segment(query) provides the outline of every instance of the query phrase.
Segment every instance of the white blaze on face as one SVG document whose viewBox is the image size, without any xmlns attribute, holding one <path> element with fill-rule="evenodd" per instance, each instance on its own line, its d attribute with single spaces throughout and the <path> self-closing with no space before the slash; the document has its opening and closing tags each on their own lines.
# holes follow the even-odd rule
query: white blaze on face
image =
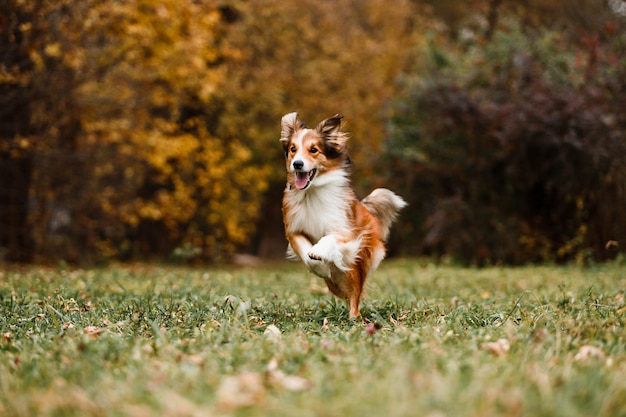
<svg viewBox="0 0 626 417">
<path fill-rule="evenodd" d="M 307 157 L 306 150 L 304 146 L 304 137 L 310 129 L 303 129 L 298 132 L 296 136 L 292 139 L 291 146 L 295 146 L 297 149 L 296 153 L 292 157 L 290 167 L 290 172 L 299 171 L 308 171 L 311 169 L 310 162 Z M 294 162 L 298 163 L 296 162 L 300 161 L 304 163 L 303 167 L 298 167 L 294 166 Z"/>
<path fill-rule="evenodd" d="M 297 135 L 292 139 L 291 146 L 295 146 L 297 150 L 293 156 L 288 170 L 295 173 L 295 187 L 301 190 L 308 186 L 315 175 L 316 171 L 314 168 L 304 142 L 305 136 L 311 129 L 303 129 L 297 133 Z"/>
</svg>

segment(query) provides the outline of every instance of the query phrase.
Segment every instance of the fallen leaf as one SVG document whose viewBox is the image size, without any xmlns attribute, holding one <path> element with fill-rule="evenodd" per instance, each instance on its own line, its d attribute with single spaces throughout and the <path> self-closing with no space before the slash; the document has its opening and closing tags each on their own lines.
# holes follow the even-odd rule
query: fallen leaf
<svg viewBox="0 0 626 417">
<path fill-rule="evenodd" d="M 273 342 L 278 342 L 280 341 L 282 337 L 282 333 L 278 327 L 272 324 L 271 324 L 266 327 L 266 328 L 264 332 L 264 336 L 270 340 L 275 341 Z"/>
<path fill-rule="evenodd" d="M 594 357 L 603 358 L 605 355 L 602 349 L 594 346 L 589 345 L 581 346 L 578 352 L 574 357 L 574 361 L 582 361 Z"/>
<path fill-rule="evenodd" d="M 96 337 L 100 335 L 102 331 L 103 330 L 96 326 L 88 326 L 84 328 L 84 333 L 88 335 L 90 335 L 95 338 Z"/>
<path fill-rule="evenodd" d="M 200 355 L 194 354 L 196 355 L 183 355 L 181 359 L 190 364 L 200 366 L 204 364 L 204 358 Z"/>
<path fill-rule="evenodd" d="M 308 389 L 311 387 L 311 383 L 305 378 L 294 375 L 288 375 L 278 369 L 279 362 L 277 358 L 273 358 L 269 363 L 267 367 L 268 371 L 267 374 L 268 380 L 270 384 L 279 386 L 290 391 L 303 391 Z"/>
<path fill-rule="evenodd" d="M 289 391 L 303 391 L 307 390 L 311 387 L 311 383 L 305 378 L 299 376 L 293 375 L 283 375 L 279 380 L 279 384 L 284 388 Z"/>
<path fill-rule="evenodd" d="M 487 351 L 499 357 L 504 356 L 509 352 L 510 348 L 510 342 L 506 339 L 501 338 L 495 342 L 486 343 L 482 345 L 482 349 Z"/>
<path fill-rule="evenodd" d="M 249 407 L 263 402 L 265 395 L 265 389 L 263 385 L 263 380 L 261 374 L 254 372 L 244 372 L 238 375 L 225 377 L 222 381 L 217 391 L 217 397 L 219 406 L 224 410 L 231 411 L 244 407 Z"/>
</svg>

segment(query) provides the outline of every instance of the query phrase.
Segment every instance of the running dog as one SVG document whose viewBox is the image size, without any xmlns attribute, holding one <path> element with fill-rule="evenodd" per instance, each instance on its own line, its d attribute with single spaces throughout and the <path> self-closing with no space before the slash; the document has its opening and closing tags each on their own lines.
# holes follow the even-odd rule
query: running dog
<svg viewBox="0 0 626 417">
<path fill-rule="evenodd" d="M 376 269 L 385 256 L 385 243 L 389 235 L 390 228 L 398 213 L 408 203 L 388 189 L 379 188 L 360 201 L 352 189 L 349 170 L 350 160 L 347 150 L 348 134 L 341 131 L 342 115 L 338 114 L 319 123 L 315 129 L 309 129 L 301 122 L 297 112 L 284 115 L 281 122 L 281 142 L 286 156 L 287 183 L 283 197 L 282 208 L 286 237 L 289 243 L 287 254 L 290 258 L 302 260 L 309 270 L 323 279 L 332 293 L 348 302 L 350 319 L 360 316 L 360 300 L 368 273 Z"/>
</svg>

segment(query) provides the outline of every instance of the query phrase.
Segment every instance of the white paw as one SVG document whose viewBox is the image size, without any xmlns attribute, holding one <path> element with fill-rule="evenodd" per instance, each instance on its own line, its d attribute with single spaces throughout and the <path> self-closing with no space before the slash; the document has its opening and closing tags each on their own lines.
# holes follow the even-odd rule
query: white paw
<svg viewBox="0 0 626 417">
<path fill-rule="evenodd" d="M 348 269 L 344 263 L 343 255 L 335 238 L 329 234 L 318 241 L 309 251 L 308 255 L 311 260 L 334 264 L 338 268 L 342 270 Z"/>
</svg>

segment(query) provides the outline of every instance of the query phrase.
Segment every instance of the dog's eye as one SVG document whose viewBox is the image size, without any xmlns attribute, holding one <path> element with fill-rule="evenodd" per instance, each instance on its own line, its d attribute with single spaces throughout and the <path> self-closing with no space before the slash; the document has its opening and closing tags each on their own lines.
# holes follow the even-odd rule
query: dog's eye
<svg viewBox="0 0 626 417">
<path fill-rule="evenodd" d="M 290 148 L 290 152 L 295 153 L 297 149 L 295 148 L 297 147 L 293 146 Z"/>
<path fill-rule="evenodd" d="M 318 152 L 318 149 L 314 147 L 313 146 L 310 150 L 311 154 L 312 152 L 313 154 Z"/>
</svg>

